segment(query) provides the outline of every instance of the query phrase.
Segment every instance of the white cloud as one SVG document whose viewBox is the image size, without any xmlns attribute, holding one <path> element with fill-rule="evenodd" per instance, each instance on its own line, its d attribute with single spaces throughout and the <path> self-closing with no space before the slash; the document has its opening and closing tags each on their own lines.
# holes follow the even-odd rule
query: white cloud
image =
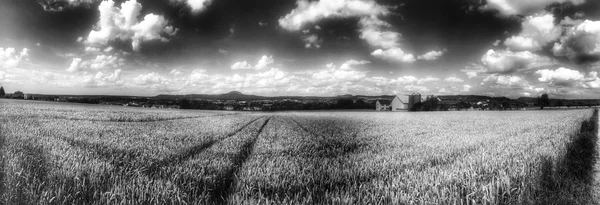
<svg viewBox="0 0 600 205">
<path fill-rule="evenodd" d="M 105 55 L 101 54 L 103 55 L 98 55 L 94 58 L 89 60 L 84 60 L 81 58 L 73 58 L 71 63 L 67 71 L 72 72 L 82 71 L 88 68 L 95 70 L 100 70 L 110 68 L 116 68 L 125 64 L 125 60 L 112 55 Z"/>
<path fill-rule="evenodd" d="M 598 77 L 598 73 L 599 72 L 593 71 L 589 73 L 589 78 L 588 78 L 586 83 L 587 87 L 592 88 L 600 88 L 600 78 Z"/>
<path fill-rule="evenodd" d="M 28 59 L 29 55 L 29 49 L 27 48 L 23 48 L 21 52 L 17 52 L 14 48 L 10 47 L 5 48 L 1 47 L 0 48 L 0 67 L 7 68 L 12 68 L 18 66 L 22 60 L 24 60 Z"/>
<path fill-rule="evenodd" d="M 117 69 L 113 72 L 109 74 L 105 74 L 101 71 L 92 77 L 87 77 L 84 81 L 84 85 L 90 87 L 103 87 L 120 86 L 124 84 L 121 80 L 121 69 Z"/>
<path fill-rule="evenodd" d="M 437 51 L 433 50 L 435 51 L 430 51 L 422 55 L 419 55 L 417 58 L 421 60 L 428 60 L 426 61 L 436 60 L 441 57 L 444 53 L 444 51 Z"/>
<path fill-rule="evenodd" d="M 81 70 L 82 69 L 81 67 L 82 59 L 80 58 L 73 58 L 73 59 L 70 65 L 67 69 L 68 72 L 76 72 Z"/>
<path fill-rule="evenodd" d="M 595 62 L 600 60 L 600 21 L 594 21 L 586 20 L 581 23 L 571 28 L 568 28 L 564 36 L 560 38 L 560 42 L 554 44 L 553 49 L 553 53 L 557 56 L 566 56 L 573 61 L 579 63 Z"/>
<path fill-rule="evenodd" d="M 169 0 L 173 3 L 179 4 L 184 3 L 189 7 L 191 8 L 192 13 L 197 13 L 204 10 L 204 9 L 212 3 L 212 0 Z"/>
<path fill-rule="evenodd" d="M 464 86 L 463 84 L 463 89 L 460 91 L 465 92 L 469 92 L 472 87 L 473 86 L 471 86 L 467 84 L 465 84 Z"/>
<path fill-rule="evenodd" d="M 305 48 L 320 48 L 322 43 L 324 41 L 315 34 L 310 34 L 312 35 L 304 36 L 303 35 L 302 39 L 305 43 Z"/>
<path fill-rule="evenodd" d="M 550 83 L 554 85 L 558 85 L 567 86 L 576 84 L 585 79 L 583 74 L 579 71 L 561 67 L 555 70 L 546 69 L 535 71 L 536 74 L 540 75 L 539 82 L 545 82 Z"/>
<path fill-rule="evenodd" d="M 238 62 L 234 63 L 231 67 L 232 70 L 245 69 L 251 69 L 253 68 L 252 65 L 251 65 L 245 61 L 241 62 Z"/>
<path fill-rule="evenodd" d="M 520 88 L 524 88 L 529 87 L 529 83 L 521 77 L 520 76 L 502 75 L 499 76 L 495 75 L 491 75 L 486 77 L 483 81 L 482 85 L 486 84 L 498 85 L 508 87 Z"/>
<path fill-rule="evenodd" d="M 173 69 L 168 73 L 170 74 L 168 75 L 177 76 L 183 75 L 183 72 L 179 70 L 175 69 Z"/>
<path fill-rule="evenodd" d="M 544 11 L 545 7 L 553 3 L 564 3 L 568 2 L 572 3 L 576 5 L 583 4 L 586 0 L 487 0 L 487 4 L 481 8 L 484 10 L 495 10 L 499 11 L 501 15 L 507 16 L 514 15 L 528 15 Z"/>
<path fill-rule="evenodd" d="M 232 71 L 233 70 L 251 69 L 260 70 L 265 68 L 269 65 L 274 63 L 274 60 L 272 56 L 269 56 L 263 55 L 258 61 L 256 65 L 252 66 L 251 64 L 246 61 L 238 62 L 234 63 L 231 67 Z"/>
<path fill-rule="evenodd" d="M 318 1 L 298 0 L 297 3 L 297 7 L 285 16 L 279 19 L 279 25 L 286 30 L 295 31 L 301 30 L 301 29 L 305 24 L 314 23 L 322 19 L 329 18 L 338 18 L 357 17 L 378 15 L 383 14 L 387 14 L 388 12 L 386 7 L 379 5 L 374 0 L 322 0 Z"/>
<path fill-rule="evenodd" d="M 560 37 L 562 30 L 559 26 L 554 25 L 555 17 L 551 14 L 547 13 L 547 14 L 528 16 L 522 23 L 522 31 L 518 35 L 510 37 L 503 42 L 510 50 L 517 51 L 527 50 L 532 51 L 536 51 L 541 50 L 543 46 L 547 45 L 547 44 L 556 40 Z"/>
<path fill-rule="evenodd" d="M 393 31 L 389 31 L 392 27 L 390 23 L 385 22 L 374 16 L 360 18 L 359 25 L 360 38 L 364 40 L 372 46 L 378 47 L 386 49 L 398 47 L 401 36 L 399 33 Z"/>
<path fill-rule="evenodd" d="M 81 6 L 85 7 L 89 7 L 92 3 L 100 1 L 101 0 L 45 0 L 43 1 L 37 1 L 42 7 L 45 11 L 59 12 L 70 7 L 77 7 Z"/>
<path fill-rule="evenodd" d="M 488 73 L 511 73 L 521 69 L 533 68 L 551 65 L 555 63 L 555 61 L 547 57 L 535 54 L 528 51 L 524 51 L 516 52 L 499 50 L 499 51 L 492 50 L 490 49 L 482 56 L 481 61 L 484 67 Z"/>
<path fill-rule="evenodd" d="M 434 77 L 429 76 L 418 80 L 417 83 L 418 85 L 425 84 L 432 82 L 439 82 L 440 80 L 441 79 L 437 78 Z"/>
<path fill-rule="evenodd" d="M 151 14 L 145 15 L 142 21 L 137 20 L 141 13 L 142 5 L 135 0 L 130 0 L 121 4 L 121 8 L 116 7 L 114 1 L 110 0 L 101 2 L 98 8 L 100 12 L 100 20 L 84 42 L 90 46 L 96 47 L 101 45 L 105 45 L 110 41 L 117 39 L 126 40 L 131 40 L 133 50 L 139 51 L 142 42 L 154 40 L 160 40 L 164 42 L 169 41 L 168 37 L 176 34 L 177 30 L 168 24 L 167 20 L 162 16 Z"/>
<path fill-rule="evenodd" d="M 262 69 L 271 64 L 274 63 L 274 60 L 272 56 L 269 56 L 263 55 L 260 60 L 259 60 L 255 66 L 255 68 L 259 70 Z"/>
<path fill-rule="evenodd" d="M 165 84 L 169 84 L 168 79 L 155 72 L 150 72 L 152 73 L 145 74 L 141 74 L 134 78 L 133 79 L 133 83 L 137 84 L 138 85 L 150 85 Z"/>
<path fill-rule="evenodd" d="M 391 62 L 400 62 L 411 63 L 415 61 L 417 61 L 416 60 L 413 55 L 414 54 L 406 53 L 401 49 L 399 48 L 391 48 L 386 50 L 378 49 L 372 52 L 371 55 Z"/>
<path fill-rule="evenodd" d="M 340 69 L 345 70 L 349 70 L 353 69 L 352 66 L 357 65 L 362 65 L 372 63 L 369 61 L 363 60 L 359 61 L 355 60 L 352 59 L 345 62 L 340 66 Z M 330 67 L 331 68 L 333 64 L 328 64 L 327 68 L 328 67 Z"/>
<path fill-rule="evenodd" d="M 449 77 L 444 79 L 445 82 L 454 83 L 461 83 L 465 81 L 461 79 L 456 77 Z"/>
</svg>

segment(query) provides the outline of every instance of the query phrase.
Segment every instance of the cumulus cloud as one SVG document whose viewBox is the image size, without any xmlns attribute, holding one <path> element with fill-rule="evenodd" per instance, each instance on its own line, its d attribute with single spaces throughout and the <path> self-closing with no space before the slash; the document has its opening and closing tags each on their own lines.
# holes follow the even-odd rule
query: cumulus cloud
<svg viewBox="0 0 600 205">
<path fill-rule="evenodd" d="M 187 6 L 191 8 L 192 13 L 197 13 L 204 10 L 204 9 L 212 3 L 212 0 L 169 0 L 173 3 L 177 4 L 181 4 L 185 3 Z"/>
<path fill-rule="evenodd" d="M 444 51 L 437 51 L 433 50 L 435 51 L 431 51 L 417 57 L 420 60 L 428 60 L 426 61 L 436 60 L 441 57 L 444 53 Z"/>
<path fill-rule="evenodd" d="M 465 81 L 461 79 L 456 77 L 449 77 L 444 79 L 445 82 L 454 83 L 461 83 Z"/>
<path fill-rule="evenodd" d="M 566 86 L 572 85 L 582 81 L 585 79 L 584 75 L 580 72 L 576 70 L 569 69 L 567 68 L 561 67 L 555 70 L 546 69 L 535 71 L 536 74 L 540 75 L 539 81 L 549 83 L 553 85 Z"/>
<path fill-rule="evenodd" d="M 471 86 L 467 84 L 465 84 L 464 86 L 463 84 L 463 89 L 460 91 L 465 92 L 469 92 L 472 87 L 473 86 Z"/>
<path fill-rule="evenodd" d="M 95 2 L 99 2 L 101 0 L 39 0 L 41 1 L 37 1 L 42 7 L 45 11 L 59 12 L 71 7 L 78 7 L 80 6 L 88 8 L 91 4 Z"/>
<path fill-rule="evenodd" d="M 95 58 L 87 60 L 83 60 L 80 58 L 73 58 L 71 63 L 67 70 L 69 72 L 75 72 L 82 71 L 88 68 L 95 70 L 100 70 L 110 68 L 116 68 L 125 64 L 125 60 L 112 55 L 105 55 L 97 55 Z"/>
<path fill-rule="evenodd" d="M 527 50 L 532 51 L 536 51 L 541 50 L 543 46 L 558 39 L 561 35 L 562 30 L 561 27 L 554 25 L 555 17 L 551 14 L 547 13 L 547 14 L 528 16 L 522 23 L 522 31 L 518 35 L 510 37 L 503 42 L 510 50 L 517 51 Z"/>
<path fill-rule="evenodd" d="M 600 21 L 594 21 L 586 20 L 577 25 L 567 29 L 565 35 L 560 38 L 560 42 L 555 43 L 552 50 L 555 56 L 566 56 L 572 61 L 579 63 L 596 62 L 600 60 Z"/>
<path fill-rule="evenodd" d="M 71 63 L 69 67 L 67 69 L 68 72 L 76 72 L 81 70 L 82 69 L 81 66 L 82 59 L 80 58 L 73 58 Z"/>
<path fill-rule="evenodd" d="M 297 7 L 290 12 L 290 13 L 279 19 L 279 25 L 286 30 L 295 31 L 301 30 L 304 25 L 317 22 L 318 21 L 327 18 L 340 18 L 357 17 L 378 15 L 383 14 L 387 14 L 388 12 L 387 8 L 378 4 L 372 0 L 325 0 L 317 1 L 300 0 L 296 1 Z"/>
<path fill-rule="evenodd" d="M 269 65 L 274 63 L 274 60 L 272 56 L 269 56 L 263 55 L 258 61 L 256 65 L 252 65 L 246 61 L 238 62 L 234 63 L 231 67 L 232 70 L 238 70 L 249 69 L 260 70 L 265 68 Z"/>
<path fill-rule="evenodd" d="M 263 55 L 260 60 L 259 60 L 255 66 L 255 68 L 260 70 L 273 63 L 274 63 L 274 60 L 272 56 L 269 56 Z"/>
<path fill-rule="evenodd" d="M 170 26 L 167 21 L 163 16 L 152 14 L 148 14 L 144 16 L 142 21 L 138 20 L 143 6 L 135 0 L 130 0 L 122 3 L 120 7 L 116 7 L 114 1 L 110 0 L 101 2 L 98 8 L 100 12 L 100 18 L 94 30 L 90 31 L 87 38 L 84 42 L 89 45 L 94 47 L 107 44 L 108 42 L 116 39 L 125 40 L 132 40 L 132 49 L 139 52 L 142 42 L 156 40 L 160 40 L 164 42 L 169 41 L 169 36 L 175 35 L 177 31 L 174 27 Z"/>
<path fill-rule="evenodd" d="M 519 76 L 503 75 L 491 75 L 489 76 L 488 76 L 483 80 L 482 85 L 486 84 L 497 85 L 508 87 L 524 88 L 530 86 L 528 82 L 526 80 Z"/>
<path fill-rule="evenodd" d="M 514 52 L 501 50 L 497 51 L 490 49 L 482 56 L 481 61 L 483 65 L 486 72 L 491 73 L 511 73 L 523 69 L 534 68 L 551 65 L 555 63 L 554 60 L 547 57 L 538 55 L 527 51 Z"/>
<path fill-rule="evenodd" d="M 381 20 L 379 18 L 372 16 L 360 18 L 359 25 L 360 38 L 364 40 L 372 46 L 378 47 L 386 49 L 398 47 L 401 36 L 399 33 L 389 30 L 392 28 L 391 24 Z"/>
<path fill-rule="evenodd" d="M 428 76 L 424 78 L 418 80 L 417 83 L 418 85 L 425 84 L 433 82 L 439 82 L 440 80 L 439 78 L 431 77 L 432 76 Z"/>
<path fill-rule="evenodd" d="M 29 55 L 29 50 L 28 48 L 24 48 L 20 51 L 22 52 L 17 52 L 14 48 L 10 47 L 5 48 L 1 47 L 0 48 L 0 67 L 7 68 L 13 68 L 19 65 L 22 60 L 24 60 L 28 59 Z"/>
<path fill-rule="evenodd" d="M 487 0 L 487 4 L 480 8 L 483 10 L 497 10 L 500 14 L 504 16 L 519 15 L 528 15 L 532 14 L 537 13 L 544 10 L 548 5 L 555 3 L 571 3 L 575 5 L 583 4 L 586 0 Z"/>
<path fill-rule="evenodd" d="M 84 81 L 85 85 L 88 87 L 103 87 L 118 86 L 123 85 L 123 81 L 121 81 L 121 69 L 117 69 L 113 72 L 108 74 L 105 74 L 101 71 L 97 73 L 92 77 L 87 77 Z"/>
<path fill-rule="evenodd" d="M 321 83 L 344 82 L 358 81 L 363 79 L 367 76 L 365 71 L 358 71 L 351 67 L 354 65 L 357 65 L 369 63 L 368 61 L 359 61 L 351 60 L 347 61 L 338 68 L 332 63 L 326 65 L 327 69 L 316 72 L 312 74 L 312 79 L 316 80 L 315 82 Z"/>
<path fill-rule="evenodd" d="M 386 50 L 378 49 L 372 52 L 371 55 L 391 62 L 400 62 L 411 63 L 415 61 L 416 61 L 414 55 L 409 53 L 405 53 L 402 49 L 398 48 L 391 48 Z"/>
<path fill-rule="evenodd" d="M 324 41 L 315 34 L 310 34 L 312 35 L 303 36 L 302 39 L 305 43 L 305 48 L 320 48 L 322 43 Z"/>
</svg>

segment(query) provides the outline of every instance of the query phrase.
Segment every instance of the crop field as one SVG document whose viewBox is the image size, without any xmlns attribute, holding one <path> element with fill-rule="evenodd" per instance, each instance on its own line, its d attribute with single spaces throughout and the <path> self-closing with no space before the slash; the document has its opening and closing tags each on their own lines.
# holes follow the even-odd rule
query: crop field
<svg viewBox="0 0 600 205">
<path fill-rule="evenodd" d="M 596 157 L 598 117 L 593 109 L 537 111 L 414 112 L 331 111 L 327 112 L 241 112 L 155 109 L 0 99 L 0 204 L 593 204 L 599 202 Z"/>
</svg>

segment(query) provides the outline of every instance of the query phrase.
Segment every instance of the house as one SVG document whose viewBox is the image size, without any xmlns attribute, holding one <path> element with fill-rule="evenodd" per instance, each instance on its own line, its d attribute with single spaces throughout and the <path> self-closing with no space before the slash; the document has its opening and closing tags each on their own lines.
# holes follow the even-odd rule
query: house
<svg viewBox="0 0 600 205">
<path fill-rule="evenodd" d="M 224 108 L 226 110 L 230 110 L 228 111 L 234 110 L 234 106 L 232 105 L 225 105 Z"/>
<path fill-rule="evenodd" d="M 396 111 L 408 110 L 409 108 L 409 97 L 407 96 L 401 96 L 395 95 L 392 100 L 386 99 L 380 99 L 376 101 L 376 110 L 379 111 L 387 110 Z"/>
</svg>

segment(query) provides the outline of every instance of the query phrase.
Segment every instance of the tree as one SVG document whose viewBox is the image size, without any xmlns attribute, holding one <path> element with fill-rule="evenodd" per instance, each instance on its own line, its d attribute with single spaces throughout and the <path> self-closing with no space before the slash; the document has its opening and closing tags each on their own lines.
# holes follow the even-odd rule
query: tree
<svg viewBox="0 0 600 205">
<path fill-rule="evenodd" d="M 539 98 L 539 102 L 538 102 L 540 106 L 540 109 L 543 109 L 544 107 L 549 105 L 549 98 L 547 94 L 542 94 L 541 98 Z"/>
<path fill-rule="evenodd" d="M 5 96 L 5 92 L 3 87 L 0 87 L 0 97 L 4 97 Z"/>
</svg>

